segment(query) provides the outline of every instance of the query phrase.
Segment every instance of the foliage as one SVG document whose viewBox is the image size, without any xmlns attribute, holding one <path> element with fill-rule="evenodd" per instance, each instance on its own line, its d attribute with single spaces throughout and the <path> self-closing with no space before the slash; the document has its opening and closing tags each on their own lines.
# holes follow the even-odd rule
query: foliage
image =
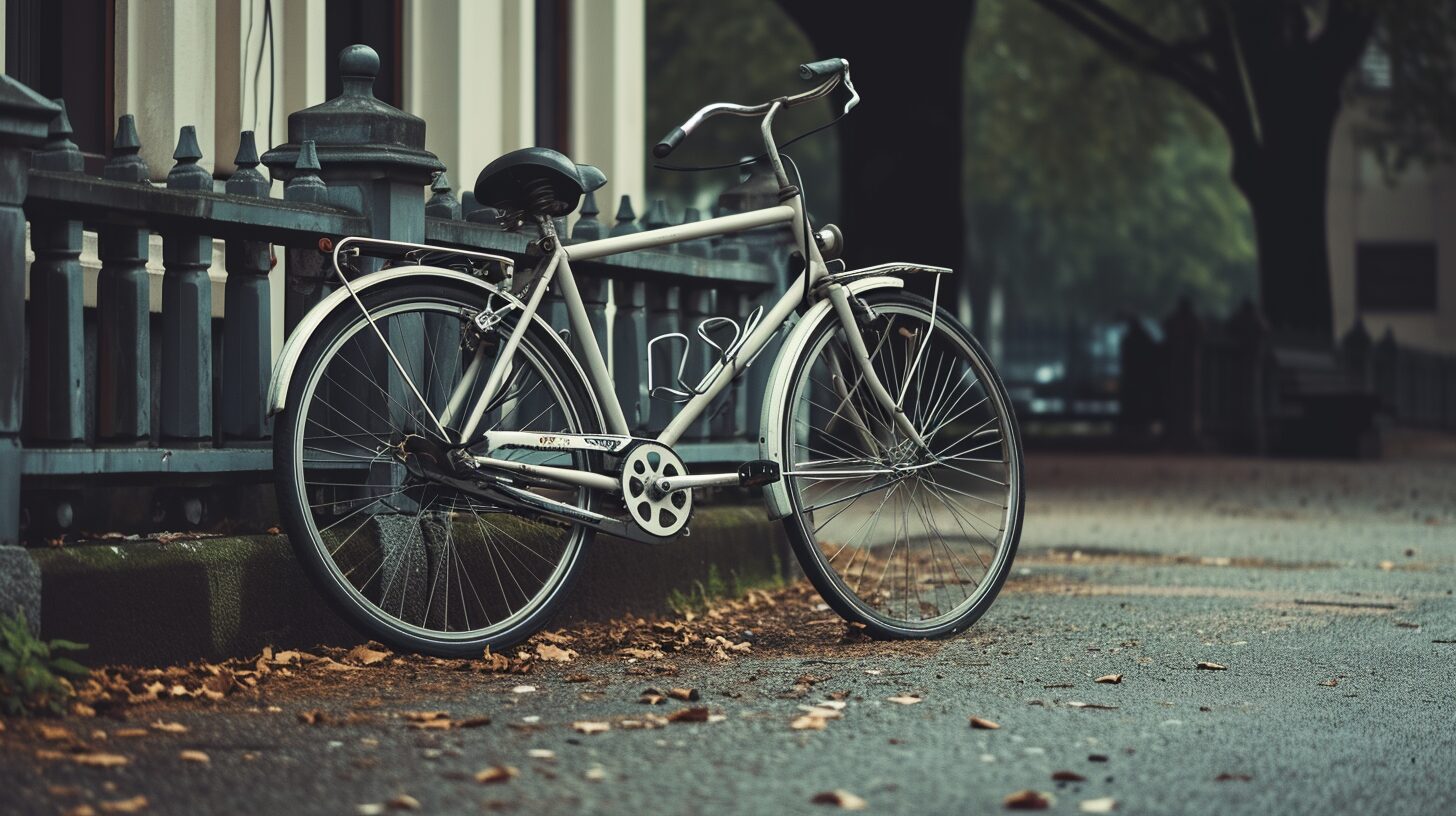
<svg viewBox="0 0 1456 816">
<path fill-rule="evenodd" d="M 712 4 L 681 0 L 648 0 L 646 11 L 647 136 L 654 142 L 708 102 L 723 101 L 752 104 L 804 89 L 795 71 L 798 64 L 818 57 L 803 34 L 773 0 L 718 0 Z M 694 133 L 666 162 L 677 165 L 718 165 L 762 152 L 758 119 L 718 117 Z M 839 193 L 837 144 L 832 129 L 803 140 L 787 150 L 803 172 L 805 193 L 815 217 L 821 220 L 836 218 Z M 675 218 L 685 205 L 711 209 L 719 192 L 740 180 L 736 170 L 684 173 L 652 170 L 647 174 L 650 196 L 666 198 Z M 832 118 L 828 102 L 820 102 L 778 116 L 775 132 L 781 142 Z M 644 213 L 646 201 L 638 204 L 638 215 Z"/>
<path fill-rule="evenodd" d="M 75 651 L 85 649 L 85 645 L 63 640 L 41 641 L 32 634 L 23 612 L 16 616 L 0 616 L 0 707 L 7 716 L 46 712 L 60 715 L 73 692 L 66 678 L 85 676 L 89 670 L 70 658 L 56 655 L 57 651 Z"/>
<path fill-rule="evenodd" d="M 1125 311 L 1160 315 L 1185 293 L 1213 310 L 1227 310 L 1254 290 L 1255 250 L 1248 208 L 1229 179 L 1229 148 L 1215 120 L 1173 86 L 1126 67 L 1034 5 L 1015 0 L 982 0 L 978 7 L 967 63 L 967 185 L 974 272 L 994 275 L 1005 285 L 1013 314 L 1044 316 L 1075 311 L 1085 316 L 1106 317 Z"/>
<path fill-rule="evenodd" d="M 1456 7 L 1448 3 L 1400 2 L 1384 7 L 1373 38 L 1373 57 L 1389 59 L 1389 87 L 1374 92 L 1367 82 L 1352 83 L 1352 96 L 1367 103 L 1374 125 L 1362 134 L 1392 178 L 1413 161 L 1451 160 L 1456 138 L 1456 32 Z"/>
</svg>

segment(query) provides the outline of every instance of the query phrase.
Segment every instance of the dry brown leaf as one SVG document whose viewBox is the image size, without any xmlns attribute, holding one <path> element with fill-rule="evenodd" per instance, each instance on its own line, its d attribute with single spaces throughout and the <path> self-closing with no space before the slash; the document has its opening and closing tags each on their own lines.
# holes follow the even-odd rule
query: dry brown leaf
<svg viewBox="0 0 1456 816">
<path fill-rule="evenodd" d="M 594 764 L 585 772 L 584 777 L 587 781 L 598 782 L 605 781 L 607 777 L 606 769 L 602 766 L 598 764 Z"/>
<path fill-rule="evenodd" d="M 450 719 L 434 719 L 430 720 L 409 722 L 408 727 L 418 730 L 449 730 L 455 725 Z"/>
<path fill-rule="evenodd" d="M 299 712 L 297 716 L 300 723 L 311 725 L 320 725 L 325 723 L 327 719 L 325 712 L 316 709 Z"/>
<path fill-rule="evenodd" d="M 1079 811 L 1087 813 L 1096 813 L 1101 814 L 1110 813 L 1114 811 L 1116 807 L 1116 801 L 1110 797 L 1102 797 L 1085 800 L 1079 803 Z"/>
<path fill-rule="evenodd" d="M 445 711 L 404 711 L 399 715 L 403 718 L 412 722 L 429 722 L 449 718 L 449 713 Z"/>
<path fill-rule="evenodd" d="M 127 799 L 99 802 L 99 808 L 104 813 L 121 813 L 126 814 L 143 812 L 149 805 L 149 800 L 143 795 L 137 795 Z"/>
<path fill-rule="evenodd" d="M 661 694 L 651 690 L 643 692 L 639 698 L 639 703 L 649 705 L 661 705 L 667 698 Z"/>
<path fill-rule="evenodd" d="M 1124 674 L 1106 674 L 1095 679 L 1095 683 L 1112 684 L 1121 684 Z"/>
<path fill-rule="evenodd" d="M 395 810 L 419 810 L 421 807 L 421 803 L 413 797 L 407 794 L 401 793 L 390 799 L 387 803 L 388 807 Z"/>
<path fill-rule="evenodd" d="M 917 704 L 923 701 L 923 698 L 912 695 L 899 695 L 888 698 L 887 701 L 903 705 L 910 705 Z"/>
<path fill-rule="evenodd" d="M 866 800 L 852 793 L 842 790 L 834 790 L 817 794 L 809 800 L 815 804 L 836 806 L 845 810 L 864 810 L 867 806 Z"/>
<path fill-rule="evenodd" d="M 1003 799 L 1003 804 L 1007 809 L 1020 810 L 1044 810 L 1050 807 L 1051 801 L 1050 796 L 1034 790 L 1024 789 L 1008 795 Z"/>
<path fill-rule="evenodd" d="M 1335 687 L 1339 684 L 1337 679 L 1329 679 L 1331 680 L 1322 681 L 1317 684 L 1324 687 Z"/>
<path fill-rule="evenodd" d="M 802 705 L 798 708 L 805 712 L 807 716 L 815 717 L 826 720 L 839 719 L 843 716 L 841 711 L 835 708 L 820 706 L 808 706 Z"/>
<path fill-rule="evenodd" d="M 456 728 L 474 728 L 488 725 L 493 721 L 489 715 L 480 715 L 476 716 L 454 721 L 452 725 Z"/>
<path fill-rule="evenodd" d="M 67 758 L 78 764 L 95 767 L 119 767 L 128 764 L 129 760 L 126 756 L 118 754 L 101 752 L 92 752 L 90 753 L 72 754 Z"/>
<path fill-rule="evenodd" d="M 1238 773 L 1232 773 L 1224 772 L 1215 777 L 1215 781 L 1219 782 L 1234 781 L 1241 781 L 1246 782 L 1252 780 L 1252 776 L 1248 774 Z"/>
<path fill-rule="evenodd" d="M 510 670 L 511 666 L 510 661 L 507 657 L 492 652 L 487 645 L 482 658 L 482 664 L 479 668 L 483 671 L 494 672 L 506 672 Z"/>
<path fill-rule="evenodd" d="M 62 816 L 96 816 L 97 812 L 90 804 L 82 803 L 66 810 L 62 811 Z"/>
<path fill-rule="evenodd" d="M 362 644 L 353 648 L 346 654 L 345 659 L 365 666 L 377 664 L 389 658 L 392 653 L 373 648 L 366 644 Z"/>
<path fill-rule="evenodd" d="M 1206 661 L 1201 661 L 1197 663 L 1196 668 L 1201 670 L 1220 671 L 1228 670 L 1226 666 L 1218 663 Z"/>
<path fill-rule="evenodd" d="M 673 688 L 668 691 L 668 696 L 678 700 L 694 702 L 699 700 L 700 696 L 698 690 L 691 688 Z"/>
<path fill-rule="evenodd" d="M 506 782 L 519 775 L 518 769 L 512 766 L 495 765 L 484 769 L 475 774 L 475 781 L 482 784 L 497 784 Z"/>
<path fill-rule="evenodd" d="M 604 733 L 610 730 L 610 723 L 603 721 L 577 721 L 572 724 L 573 729 L 583 734 L 591 735 L 592 734 Z"/>
<path fill-rule="evenodd" d="M 626 657 L 644 660 L 660 659 L 666 656 L 664 652 L 658 649 L 622 648 L 617 653 Z"/>
<path fill-rule="evenodd" d="M 794 719 L 791 723 L 792 730 L 825 730 L 828 721 L 823 718 L 807 714 L 804 714 Z"/>
<path fill-rule="evenodd" d="M 150 733 L 147 728 L 135 727 L 128 727 L 124 728 L 120 728 L 112 732 L 112 737 L 123 738 L 132 738 L 145 736 Z"/>
<path fill-rule="evenodd" d="M 67 727 L 40 722 L 42 723 L 36 723 L 36 728 L 39 735 L 42 739 L 50 741 L 70 740 L 74 738 L 73 733 Z"/>
<path fill-rule="evenodd" d="M 972 716 L 969 720 L 970 726 L 975 729 L 992 730 L 1000 729 L 1001 726 L 997 723 L 988 719 Z"/>
<path fill-rule="evenodd" d="M 563 645 L 573 642 L 575 638 L 563 632 L 556 632 L 542 631 L 537 633 L 535 637 L 543 640 L 550 644 Z"/>
<path fill-rule="evenodd" d="M 1079 782 L 1086 781 L 1086 777 L 1076 772 L 1068 770 L 1059 770 L 1052 773 L 1051 777 L 1054 781 L 1065 782 Z"/>
<path fill-rule="evenodd" d="M 1090 703 L 1077 701 L 1069 701 L 1065 704 L 1070 707 L 1077 708 L 1099 710 L 1116 710 L 1118 707 L 1114 705 L 1110 705 L 1094 703 Z"/>
<path fill-rule="evenodd" d="M 677 710 L 666 717 L 668 721 L 674 723 L 690 723 L 707 722 L 709 719 L 709 709 L 705 707 L 690 707 Z"/>
<path fill-rule="evenodd" d="M 167 733 L 179 734 L 188 732 L 188 727 L 180 723 L 159 720 L 151 723 L 151 728 L 157 731 Z"/>
<path fill-rule="evenodd" d="M 201 750 L 188 749 L 180 752 L 179 757 L 182 761 L 203 764 L 210 764 L 210 756 Z"/>
<path fill-rule="evenodd" d="M 547 760 L 555 760 L 556 754 L 553 750 L 536 748 L 534 749 L 529 749 L 527 753 L 531 758 Z"/>
<path fill-rule="evenodd" d="M 536 656 L 543 660 L 562 663 L 569 662 L 577 657 L 577 652 L 571 649 L 566 649 L 547 643 L 542 643 L 536 645 Z"/>
</svg>

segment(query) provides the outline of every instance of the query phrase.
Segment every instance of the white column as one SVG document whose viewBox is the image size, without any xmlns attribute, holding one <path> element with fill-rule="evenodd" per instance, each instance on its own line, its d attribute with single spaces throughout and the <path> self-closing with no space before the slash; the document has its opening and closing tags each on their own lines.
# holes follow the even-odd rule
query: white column
<svg viewBox="0 0 1456 816">
<path fill-rule="evenodd" d="M 404 54 L 404 108 L 427 121 L 426 146 L 445 163 L 456 190 L 470 190 L 481 167 L 502 153 L 534 144 L 534 3 L 529 0 L 408 0 L 405 7 Z"/>
<path fill-rule="evenodd" d="M 644 195 L 647 146 L 645 134 L 645 41 L 643 0 L 573 0 L 571 27 L 571 155 L 575 161 L 600 166 L 610 182 L 598 195 L 598 203 L 609 221 L 620 195 L 631 195 L 639 215 L 648 209 Z"/>
<path fill-rule="evenodd" d="M 141 154 L 149 165 L 153 180 L 163 181 L 173 164 L 172 155 L 181 126 L 195 125 L 200 146 L 214 146 L 215 44 L 215 4 L 181 0 L 118 0 L 116 5 L 115 102 L 117 114 L 134 113 L 143 148 Z M 200 163 L 211 172 L 215 156 L 207 154 Z"/>
<path fill-rule="evenodd" d="M 326 71 L 336 70 L 337 56 L 326 54 L 325 25 L 326 21 L 325 0 L 274 0 L 281 82 L 279 86 L 274 130 L 268 146 L 287 143 L 286 115 L 326 101 Z M 260 133 L 260 150 L 265 145 Z"/>
</svg>

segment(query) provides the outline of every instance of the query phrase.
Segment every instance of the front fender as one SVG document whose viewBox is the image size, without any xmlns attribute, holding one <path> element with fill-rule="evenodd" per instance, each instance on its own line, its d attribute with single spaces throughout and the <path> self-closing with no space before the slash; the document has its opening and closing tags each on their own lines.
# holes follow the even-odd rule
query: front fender
<svg viewBox="0 0 1456 816">
<path fill-rule="evenodd" d="M 816 329 L 823 320 L 835 318 L 832 305 L 826 297 L 811 307 L 788 334 L 776 358 L 764 395 L 760 436 L 760 457 L 777 463 L 781 470 L 788 470 L 787 457 L 782 445 L 784 424 L 787 420 L 786 402 L 791 384 L 792 369 Z M 791 512 L 786 478 L 764 487 L 763 492 L 766 509 L 771 520 L 783 518 Z M 856 295 L 875 290 L 904 288 L 904 281 L 897 277 L 875 276 L 851 281 L 843 284 L 850 294 Z"/>
<path fill-rule="evenodd" d="M 291 379 L 304 348 L 322 323 L 338 309 L 357 309 L 347 290 L 341 287 L 327 296 L 312 308 L 297 325 L 282 349 L 273 369 L 267 403 L 269 416 L 280 413 L 285 407 Z M 472 286 L 506 301 L 521 309 L 525 305 L 511 293 L 468 274 L 443 268 L 414 265 L 387 269 L 367 274 L 350 282 L 355 292 L 361 293 L 375 287 L 404 279 L 412 281 L 439 280 Z M 585 377 L 567 345 L 550 325 L 537 314 L 532 317 L 558 345 L 563 353 L 563 359 L 571 361 L 579 382 L 586 382 Z M 600 407 L 591 389 L 587 389 L 592 411 L 601 427 Z"/>
</svg>

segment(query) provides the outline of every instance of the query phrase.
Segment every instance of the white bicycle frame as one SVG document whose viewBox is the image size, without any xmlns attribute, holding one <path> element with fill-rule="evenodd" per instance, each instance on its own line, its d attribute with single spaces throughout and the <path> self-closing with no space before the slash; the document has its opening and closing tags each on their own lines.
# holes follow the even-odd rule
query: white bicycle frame
<svg viewBox="0 0 1456 816">
<path fill-rule="evenodd" d="M 557 239 L 550 218 L 538 219 L 540 229 L 552 248 L 519 294 L 521 304 L 507 303 L 501 310 L 520 309 L 520 314 L 473 404 L 465 404 L 487 362 L 484 348 L 479 348 L 440 416 L 424 408 L 442 435 L 463 418 L 458 439 L 475 440 L 488 409 L 513 371 L 513 359 L 548 287 L 555 281 L 566 307 L 571 331 L 581 340 L 583 371 L 599 405 L 610 436 L 579 436 L 502 433 L 515 446 L 554 450 L 588 449 L 619 453 L 634 440 L 573 275 L 571 263 L 780 224 L 790 224 L 796 236 L 813 235 L 801 197 L 796 192 L 773 207 L 566 246 Z M 733 343 L 705 375 L 693 395 L 654 440 L 670 448 L 747 367 L 804 300 L 806 293 L 824 292 L 844 329 L 850 352 L 871 394 L 905 437 L 923 448 L 924 440 L 900 408 L 905 394 L 890 394 L 873 367 L 846 286 L 830 274 L 816 240 L 809 239 L 801 249 L 807 253 L 804 270 L 752 329 Z M 745 116 L 764 114 L 761 130 L 769 160 L 782 190 L 791 187 L 772 135 L 773 118 L 784 108 L 824 96 L 843 82 L 853 95 L 845 108 L 846 113 L 858 102 L 845 65 L 843 72 L 810 91 L 751 107 L 720 103 L 704 107 L 682 127 L 686 133 L 711 116 L 724 113 Z M 604 474 L 492 457 L 487 454 L 473 457 L 477 465 L 612 492 L 620 492 L 619 480 Z M 675 478 L 673 490 L 738 483 L 737 471 Z M 421 404 L 422 396 L 391 350 L 391 361 Z M 374 322 L 341 273 L 344 284 L 372 326 Z M 334 246 L 335 268 L 346 242 Z M 921 361 L 917 354 L 909 372 Z M 536 437 L 535 445 L 523 437 Z"/>
</svg>

